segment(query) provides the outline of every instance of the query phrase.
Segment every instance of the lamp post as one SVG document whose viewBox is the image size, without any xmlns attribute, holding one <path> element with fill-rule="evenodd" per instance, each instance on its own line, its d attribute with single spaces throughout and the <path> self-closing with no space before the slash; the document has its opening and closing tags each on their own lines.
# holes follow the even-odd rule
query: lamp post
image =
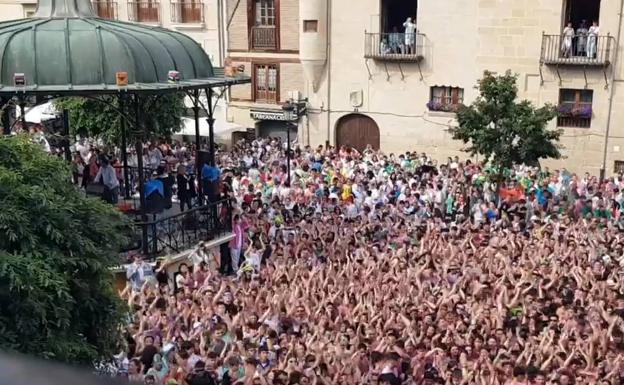
<svg viewBox="0 0 624 385">
<path fill-rule="evenodd" d="M 293 122 L 295 119 L 295 105 L 289 100 L 282 106 L 287 124 L 287 155 L 286 153 L 287 159 L 287 181 L 289 188 L 291 181 L 291 174 L 290 163 L 291 151 L 290 126 L 296 124 Z"/>
</svg>

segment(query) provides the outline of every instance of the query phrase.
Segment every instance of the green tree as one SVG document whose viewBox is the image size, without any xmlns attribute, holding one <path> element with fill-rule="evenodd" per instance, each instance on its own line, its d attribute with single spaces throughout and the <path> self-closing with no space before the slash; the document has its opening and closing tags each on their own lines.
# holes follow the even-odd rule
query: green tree
<svg viewBox="0 0 624 385">
<path fill-rule="evenodd" d="M 97 100 L 89 98 L 71 97 L 56 99 L 54 103 L 56 109 L 60 111 L 67 109 L 69 112 L 72 135 L 79 135 L 102 139 L 106 143 L 121 144 L 120 114 L 118 108 L 118 97 L 104 96 Z M 167 94 L 156 96 L 147 96 L 142 99 L 140 106 L 140 119 L 143 125 L 140 130 L 136 130 L 132 124 L 126 124 L 129 138 L 138 138 L 145 140 L 152 138 L 168 138 L 181 129 L 182 117 L 185 113 L 184 94 Z M 134 123 L 135 116 L 132 102 L 126 102 L 125 115 Z M 132 144 L 132 139 L 127 142 Z"/>
<path fill-rule="evenodd" d="M 561 158 L 560 147 L 558 142 L 563 130 L 547 130 L 547 125 L 556 115 L 556 108 L 548 104 L 537 109 L 527 100 L 517 101 L 517 76 L 508 71 L 503 75 L 498 76 L 486 71 L 483 78 L 478 82 L 479 96 L 470 106 L 462 106 L 457 113 L 458 126 L 450 128 L 453 139 L 462 141 L 469 146 L 464 150 L 473 155 L 480 154 L 494 166 L 500 169 L 510 167 L 515 164 L 538 166 L 540 158 Z"/>
<path fill-rule="evenodd" d="M 127 241 L 127 223 L 118 212 L 102 201 L 86 197 L 71 184 L 69 166 L 60 159 L 47 154 L 26 136 L 6 137 L 0 137 L 0 241 L 0 350 L 10 350 L 76 364 L 90 364 L 117 351 L 119 339 L 119 327 L 123 312 L 123 306 L 113 286 L 113 279 L 110 268 L 119 262 L 118 251 Z"/>
</svg>

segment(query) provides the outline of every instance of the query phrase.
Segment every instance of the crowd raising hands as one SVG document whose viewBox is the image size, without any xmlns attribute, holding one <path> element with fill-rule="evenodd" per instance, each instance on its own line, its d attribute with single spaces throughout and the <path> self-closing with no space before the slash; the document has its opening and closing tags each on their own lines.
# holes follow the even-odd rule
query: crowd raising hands
<svg viewBox="0 0 624 385">
<path fill-rule="evenodd" d="M 600 179 L 563 170 L 550 171 L 519 167 L 509 170 L 492 170 L 481 164 L 453 159 L 439 165 L 424 154 L 387 155 L 368 149 L 361 154 L 352 149 L 297 149 L 293 154 L 289 185 L 282 144 L 276 139 L 258 141 L 219 155 L 223 194 L 235 201 L 234 228 L 242 238 L 231 244 L 233 250 L 225 256 L 200 245 L 173 280 L 159 269 L 155 278 L 122 293 L 135 313 L 127 331 L 127 348 L 118 358 L 121 370 L 132 380 L 153 384 L 333 385 L 458 384 L 496 385 L 513 384 L 624 384 L 624 280 L 622 276 L 624 238 L 620 218 L 624 178 Z M 232 266 L 231 257 L 241 250 L 239 266 Z"/>
</svg>

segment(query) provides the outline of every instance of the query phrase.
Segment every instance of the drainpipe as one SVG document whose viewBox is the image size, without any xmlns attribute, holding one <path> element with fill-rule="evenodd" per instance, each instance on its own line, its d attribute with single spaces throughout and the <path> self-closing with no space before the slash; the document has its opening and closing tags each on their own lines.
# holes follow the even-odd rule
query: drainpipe
<svg viewBox="0 0 624 385">
<path fill-rule="evenodd" d="M 327 9 L 327 37 L 326 41 L 327 63 L 327 87 L 328 91 L 327 102 L 327 134 L 326 147 L 329 147 L 331 140 L 330 133 L 331 115 L 331 42 L 331 26 L 332 4 L 332 0 L 328 0 Z"/>
<path fill-rule="evenodd" d="M 223 0 L 217 0 L 217 11 L 218 15 L 217 22 L 218 20 L 217 26 L 218 30 L 219 58 L 219 66 L 224 66 L 224 45 L 226 44 L 223 31 L 224 27 L 223 19 L 224 17 L 223 13 L 225 6 L 224 8 Z"/>
<path fill-rule="evenodd" d="M 612 115 L 614 93 L 614 89 L 616 84 L 615 80 L 617 68 L 618 57 L 622 27 L 622 20 L 624 9 L 624 0 L 620 0 L 620 7 L 617 36 L 615 43 L 614 58 L 611 65 L 612 69 L 611 84 L 609 92 L 609 99 L 608 116 L 604 141 L 602 167 L 600 171 L 600 175 L 601 179 L 604 179 L 606 175 L 607 162 L 608 142 L 609 138 Z"/>
</svg>

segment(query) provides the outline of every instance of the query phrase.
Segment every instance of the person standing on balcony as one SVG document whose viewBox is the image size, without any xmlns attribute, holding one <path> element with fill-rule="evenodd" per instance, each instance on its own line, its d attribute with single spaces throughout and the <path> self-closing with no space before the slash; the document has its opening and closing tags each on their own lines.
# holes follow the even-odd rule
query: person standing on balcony
<svg viewBox="0 0 624 385">
<path fill-rule="evenodd" d="M 415 38 L 416 24 L 412 22 L 412 18 L 408 17 L 406 21 L 403 25 L 405 29 L 405 54 L 415 54 Z"/>
<path fill-rule="evenodd" d="M 573 39 L 575 32 L 571 22 L 568 22 L 567 26 L 564 29 L 562 33 L 562 49 L 563 57 L 568 58 L 571 56 Z"/>
<path fill-rule="evenodd" d="M 389 39 L 390 49 L 392 53 L 398 54 L 402 52 L 402 48 L 401 37 L 397 27 L 395 26 L 394 26 L 391 33 L 390 34 Z"/>
<path fill-rule="evenodd" d="M 586 56 L 587 40 L 588 31 L 587 26 L 587 20 L 582 20 L 580 25 L 576 32 L 577 38 L 577 45 L 576 56 Z"/>
<path fill-rule="evenodd" d="M 599 31 L 598 21 L 594 21 L 592 26 L 590 27 L 588 32 L 587 47 L 587 57 L 591 59 L 597 58 L 596 57 L 597 46 L 597 42 Z"/>
</svg>

